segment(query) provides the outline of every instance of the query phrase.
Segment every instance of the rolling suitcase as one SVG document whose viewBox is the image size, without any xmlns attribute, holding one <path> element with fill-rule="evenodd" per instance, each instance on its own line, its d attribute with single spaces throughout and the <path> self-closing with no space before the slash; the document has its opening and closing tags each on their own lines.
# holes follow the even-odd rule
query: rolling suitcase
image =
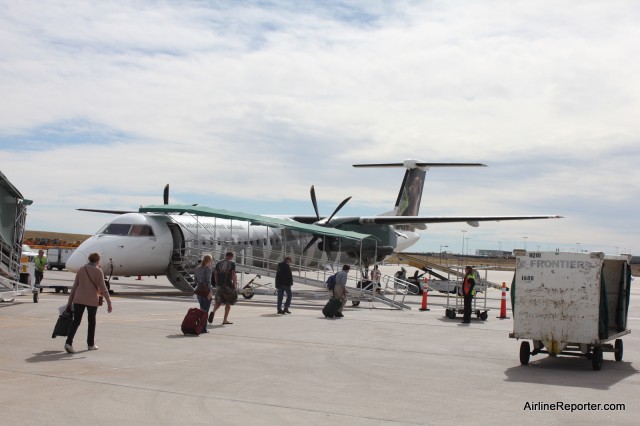
<svg viewBox="0 0 640 426">
<path fill-rule="evenodd" d="M 67 336 L 73 321 L 73 315 L 72 311 L 66 310 L 61 314 L 60 314 L 56 323 L 52 334 L 52 338 L 55 338 L 57 336 Z"/>
<path fill-rule="evenodd" d="M 184 318 L 181 326 L 181 330 L 184 335 L 191 334 L 198 335 L 202 333 L 203 328 L 206 323 L 207 319 L 207 314 L 205 311 L 198 308 L 190 308 Z"/>
<path fill-rule="evenodd" d="M 342 303 L 340 299 L 335 298 L 331 298 L 324 307 L 322 311 L 324 316 L 328 318 L 333 318 L 338 313 L 338 309 L 341 307 Z"/>
</svg>

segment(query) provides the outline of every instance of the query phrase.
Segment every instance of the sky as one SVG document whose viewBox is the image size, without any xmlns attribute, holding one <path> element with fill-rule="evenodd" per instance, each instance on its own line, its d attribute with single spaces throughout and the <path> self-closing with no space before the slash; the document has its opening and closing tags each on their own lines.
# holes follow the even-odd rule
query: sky
<svg viewBox="0 0 640 426">
<path fill-rule="evenodd" d="M 62 1 L 0 0 L 0 170 L 32 205 L 28 207 L 27 230 L 93 234 L 112 216 L 75 210 L 81 208 L 137 210 L 140 205 L 161 204 L 164 185 L 170 183 L 170 203 L 201 205 L 258 214 L 314 214 L 308 190 L 314 184 L 321 214 L 327 215 L 347 196 L 353 197 L 339 215 L 373 215 L 391 211 L 403 176 L 403 169 L 355 169 L 355 163 L 401 162 L 408 159 L 432 162 L 482 162 L 487 168 L 430 169 L 419 214 L 436 216 L 558 214 L 564 219 L 485 223 L 476 228 L 463 224 L 431 224 L 413 250 L 473 253 L 479 249 L 510 251 L 517 248 L 640 254 L 636 227 L 640 200 L 640 3 L 636 1 L 304 1 Z"/>
</svg>

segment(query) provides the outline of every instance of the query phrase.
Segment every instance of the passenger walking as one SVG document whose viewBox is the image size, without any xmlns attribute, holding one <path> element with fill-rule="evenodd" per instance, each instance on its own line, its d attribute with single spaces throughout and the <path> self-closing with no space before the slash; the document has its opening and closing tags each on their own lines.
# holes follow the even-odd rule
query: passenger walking
<svg viewBox="0 0 640 426">
<path fill-rule="evenodd" d="M 38 250 L 38 255 L 34 258 L 35 272 L 34 270 L 35 276 L 35 287 L 39 289 L 44 273 L 44 269 L 48 263 L 48 260 L 46 256 L 44 256 L 44 250 Z"/>
<path fill-rule="evenodd" d="M 197 299 L 202 310 L 208 313 L 211 305 L 213 290 L 211 283 L 212 275 L 212 266 L 213 259 L 211 255 L 205 255 L 202 260 L 200 265 L 195 269 L 194 274 L 196 285 L 199 283 L 204 283 L 209 290 L 208 296 L 197 295 Z M 205 323 L 202 330 L 202 333 L 208 333 L 207 328 L 207 324 Z"/>
<path fill-rule="evenodd" d="M 372 271 L 370 275 L 372 284 L 372 291 L 376 291 L 378 294 L 380 291 L 380 285 L 381 273 L 379 269 L 377 264 L 375 264 Z"/>
<path fill-rule="evenodd" d="M 104 282 L 104 275 L 99 266 L 100 256 L 98 253 L 91 253 L 88 258 L 89 263 L 79 269 L 76 275 L 72 289 L 70 293 L 66 309 L 71 310 L 73 306 L 74 319 L 68 334 L 65 345 L 66 352 L 70 353 L 74 353 L 73 343 L 74 337 L 81 322 L 86 307 L 88 317 L 88 323 L 87 340 L 88 350 L 97 350 L 98 346 L 95 343 L 96 316 L 98 308 L 102 303 L 101 300 L 103 295 L 107 302 L 107 312 L 112 313 L 112 305 L 109 294 Z"/>
<path fill-rule="evenodd" d="M 346 287 L 350 266 L 345 264 L 340 272 L 336 273 L 336 283 L 333 292 L 333 297 L 341 300 L 341 305 L 338 309 L 338 311 L 334 317 L 339 318 L 345 316 L 342 314 L 343 308 L 347 301 L 347 297 L 348 293 Z"/>
<path fill-rule="evenodd" d="M 293 281 L 292 272 L 290 266 L 292 262 L 291 257 L 286 257 L 283 262 L 280 262 L 277 267 L 275 280 L 275 284 L 277 291 L 277 314 L 291 314 L 288 308 L 290 307 L 292 297 L 291 288 Z M 282 304 L 285 292 L 287 296 L 284 305 L 284 309 L 282 309 Z"/>
<path fill-rule="evenodd" d="M 212 323 L 216 312 L 223 303 L 225 306 L 225 311 L 222 325 L 233 323 L 228 321 L 228 316 L 230 311 L 231 305 L 235 304 L 237 300 L 236 285 L 237 287 L 236 274 L 236 266 L 233 260 L 234 255 L 233 252 L 227 252 L 224 259 L 216 264 L 214 272 L 216 289 L 215 298 L 214 309 L 209 316 L 209 322 Z"/>
<path fill-rule="evenodd" d="M 475 293 L 474 286 L 475 288 L 475 276 L 473 273 L 473 268 L 470 266 L 465 266 L 465 276 L 462 287 L 462 291 L 464 300 L 464 306 L 463 321 L 460 323 L 466 324 L 470 323 L 471 314 L 472 306 L 472 300 Z"/>
</svg>

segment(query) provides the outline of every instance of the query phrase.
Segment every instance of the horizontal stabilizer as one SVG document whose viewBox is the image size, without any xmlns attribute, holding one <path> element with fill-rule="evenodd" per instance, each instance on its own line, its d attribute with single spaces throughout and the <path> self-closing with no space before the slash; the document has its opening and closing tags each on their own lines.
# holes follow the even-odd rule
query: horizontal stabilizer
<svg viewBox="0 0 640 426">
<path fill-rule="evenodd" d="M 369 167 L 385 168 L 398 167 L 402 167 L 410 169 L 413 168 L 421 168 L 444 167 L 487 167 L 487 164 L 477 163 L 434 163 L 428 162 L 409 161 L 401 163 L 387 163 L 365 164 L 354 164 L 353 167 L 358 167 L 362 168 Z"/>
<path fill-rule="evenodd" d="M 357 223 L 364 224 L 393 225 L 423 223 L 421 224 L 440 223 L 450 223 L 465 222 L 472 226 L 478 226 L 480 222 L 492 221 L 523 220 L 556 219 L 563 218 L 563 216 L 555 215 L 528 215 L 526 216 L 487 216 L 465 217 L 461 216 L 441 217 L 413 216 L 382 216 L 360 217 Z"/>
</svg>

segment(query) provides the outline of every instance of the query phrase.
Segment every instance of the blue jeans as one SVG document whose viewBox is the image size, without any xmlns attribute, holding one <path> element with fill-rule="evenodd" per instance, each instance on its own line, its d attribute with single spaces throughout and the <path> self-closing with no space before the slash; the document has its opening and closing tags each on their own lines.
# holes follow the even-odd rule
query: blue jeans
<svg viewBox="0 0 640 426">
<path fill-rule="evenodd" d="M 277 300 L 277 308 L 280 312 L 281 308 L 284 294 L 286 292 L 287 297 L 284 306 L 285 311 L 290 306 L 291 302 L 292 295 L 290 286 L 284 286 L 279 288 L 278 287 Z"/>
<path fill-rule="evenodd" d="M 197 296 L 197 299 L 199 303 L 200 307 L 200 309 L 204 310 L 208 315 L 211 304 L 212 301 L 207 298 L 208 297 Z M 203 332 L 207 330 L 207 322 L 205 322 L 205 324 L 203 328 Z"/>
</svg>

